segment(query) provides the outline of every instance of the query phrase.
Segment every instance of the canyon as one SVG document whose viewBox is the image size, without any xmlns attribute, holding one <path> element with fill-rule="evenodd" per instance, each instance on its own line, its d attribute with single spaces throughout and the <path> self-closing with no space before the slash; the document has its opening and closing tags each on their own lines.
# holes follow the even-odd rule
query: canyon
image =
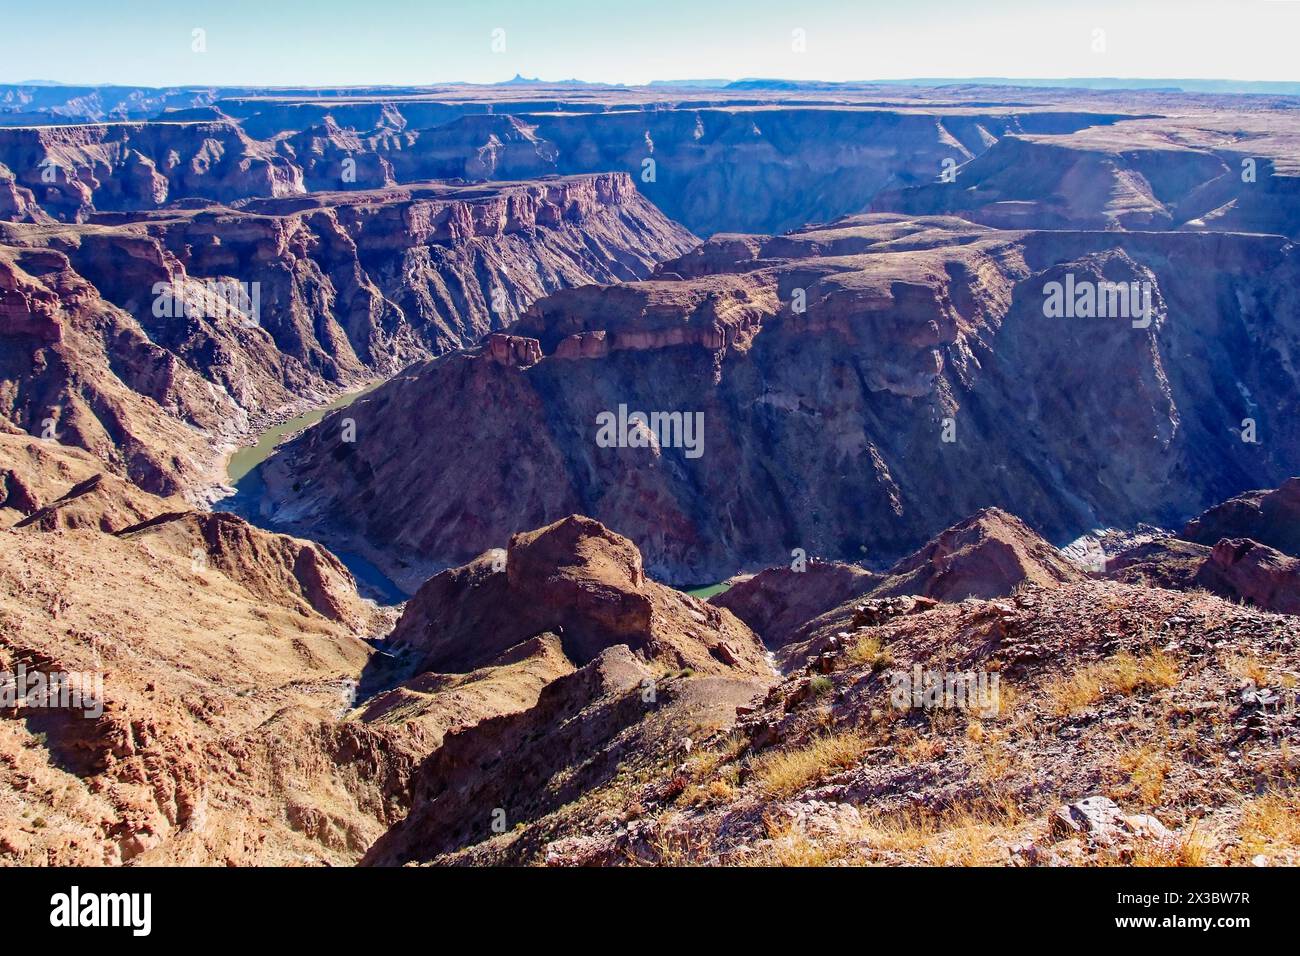
<svg viewBox="0 0 1300 956">
<path fill-rule="evenodd" d="M 234 209 L 222 206 L 178 209 L 80 224 L 0 224 L 0 333 L 4 346 L 4 418 L 13 426 L 39 435 L 46 418 L 64 442 L 96 453 L 120 473 L 148 490 L 202 499 L 223 483 L 222 456 L 270 423 L 397 370 L 415 359 L 462 346 L 507 323 L 537 296 L 562 286 L 647 276 L 657 258 L 686 250 L 692 238 L 642 199 L 624 174 L 475 187 L 434 184 L 307 198 L 258 200 Z M 232 303 L 214 285 L 256 291 Z"/>
<path fill-rule="evenodd" d="M 518 522 L 536 526 L 574 512 L 589 514 L 634 539 L 653 574 L 677 585 L 698 585 L 786 559 L 795 548 L 823 558 L 887 564 L 980 507 L 1002 506 L 1060 545 L 1100 527 L 1130 527 L 1144 520 L 1178 527 L 1202 509 L 1245 488 L 1277 485 L 1288 478 L 1300 446 L 1293 413 L 1297 389 L 1296 261 L 1289 241 L 1263 235 L 994 230 L 954 218 L 870 214 L 772 237 L 715 236 L 643 282 L 567 289 L 538 300 L 512 325 L 480 346 L 417 364 L 346 411 L 356 434 L 345 442 L 336 412 L 264 464 L 264 515 L 290 529 L 311 527 L 338 546 L 363 551 L 405 589 L 435 569 L 503 544 Z M 1064 275 L 1092 284 L 1147 282 L 1157 305 L 1149 322 L 1045 315 L 1046 289 Z M 602 416 L 622 407 L 702 415 L 705 453 L 679 447 L 604 447 L 596 439 Z"/>
<path fill-rule="evenodd" d="M 1300 846 L 1277 821 L 1294 817 L 1300 636 L 1300 202 L 1300 131 L 1293 97 L 987 85 L 740 83 L 714 87 L 521 83 L 325 89 L 0 86 L 0 674 L 91 674 L 103 679 L 96 707 L 0 705 L 0 862 L 25 866 L 1295 864 Z M 1064 289 L 1094 292 L 1092 310 L 1051 305 Z M 1100 307 L 1119 290 L 1136 290 L 1137 315 Z"/>
</svg>

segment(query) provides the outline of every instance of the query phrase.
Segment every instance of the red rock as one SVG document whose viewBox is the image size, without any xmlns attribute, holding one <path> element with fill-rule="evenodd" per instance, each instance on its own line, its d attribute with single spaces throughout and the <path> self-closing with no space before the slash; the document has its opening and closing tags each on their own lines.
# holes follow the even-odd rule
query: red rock
<svg viewBox="0 0 1300 956">
<path fill-rule="evenodd" d="M 566 654 L 578 664 L 586 664 L 608 647 L 623 643 L 644 659 L 671 668 L 691 668 L 701 673 L 745 675 L 766 680 L 772 675 L 758 638 L 729 612 L 700 602 L 646 578 L 640 553 L 631 542 L 589 518 L 575 515 L 541 529 L 512 536 L 504 569 L 494 571 L 492 554 L 432 577 L 409 602 L 391 637 L 395 647 L 415 656 L 417 670 L 465 672 L 486 663 L 499 652 L 537 634 L 549 631 L 559 635 Z"/>
<path fill-rule="evenodd" d="M 1300 557 L 1300 478 L 1294 477 L 1282 483 L 1277 489 L 1248 492 L 1212 507 L 1186 525 L 1180 537 L 1211 547 L 1224 538 L 1248 538 L 1296 557 Z"/>
<path fill-rule="evenodd" d="M 1236 598 L 1264 609 L 1289 614 L 1300 614 L 1300 560 L 1249 539 L 1222 539 L 1217 543 L 1196 577 L 1197 584 L 1219 594 Z"/>
</svg>

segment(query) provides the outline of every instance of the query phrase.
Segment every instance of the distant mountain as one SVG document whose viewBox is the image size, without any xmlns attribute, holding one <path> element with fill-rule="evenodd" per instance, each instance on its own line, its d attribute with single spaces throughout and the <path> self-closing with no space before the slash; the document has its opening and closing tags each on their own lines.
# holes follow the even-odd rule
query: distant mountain
<svg viewBox="0 0 1300 956">
<path fill-rule="evenodd" d="M 1123 78 L 1055 78 L 951 77 L 947 78 L 911 78 L 833 82 L 767 78 L 745 78 L 726 84 L 721 88 L 733 90 L 774 90 L 778 91 L 858 88 L 866 86 L 911 86 L 915 87 L 984 86 L 1103 90 L 1130 90 L 1224 94 L 1300 95 L 1300 82 L 1282 81 L 1246 81 L 1219 79 Z"/>
</svg>

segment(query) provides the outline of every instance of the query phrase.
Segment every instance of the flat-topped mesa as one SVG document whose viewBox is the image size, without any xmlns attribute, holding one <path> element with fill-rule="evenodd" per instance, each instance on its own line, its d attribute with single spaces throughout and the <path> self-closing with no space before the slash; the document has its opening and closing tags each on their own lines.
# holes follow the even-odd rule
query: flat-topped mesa
<svg viewBox="0 0 1300 956">
<path fill-rule="evenodd" d="M 1300 231 L 1300 192 L 1294 172 L 1294 148 L 1286 142 L 1285 122 L 1266 134 L 1267 121 L 1252 119 L 1225 131 L 1219 118 L 1171 133 L 1167 119 L 1136 118 L 1109 128 L 1096 127 L 1062 135 L 1005 135 L 972 160 L 953 170 L 950 179 L 884 191 L 874 198 L 871 209 L 919 215 L 950 213 L 998 228 L 1164 230 L 1268 232 L 1295 237 Z M 1258 139 L 1253 139 L 1241 126 L 1253 127 Z"/>
<path fill-rule="evenodd" d="M 501 114 L 464 115 L 438 126 L 418 131 L 399 131 L 404 121 L 395 116 L 390 124 L 386 116 L 374 131 L 363 133 L 348 127 L 340 127 L 330 115 L 322 126 L 312 127 L 287 139 L 303 169 L 304 180 L 310 190 L 338 189 L 346 161 L 351 159 L 357 184 L 410 182 L 425 179 L 463 178 L 473 180 L 534 177 L 557 173 L 556 147 L 535 135 L 535 128 L 516 116 Z"/>
<path fill-rule="evenodd" d="M 508 649 L 542 633 L 558 634 L 566 655 L 577 664 L 587 664 L 607 648 L 623 643 L 645 660 L 667 669 L 688 667 L 703 673 L 762 678 L 770 675 L 758 637 L 731 614 L 647 579 L 639 550 L 629 541 L 588 517 L 573 515 L 546 527 L 512 536 L 507 550 L 489 552 L 466 565 L 434 575 L 410 600 L 392 635 L 393 646 L 411 656 L 413 671 L 467 672 L 483 666 Z"/>
<path fill-rule="evenodd" d="M 722 276 L 688 282 L 653 280 L 627 285 L 582 287 L 564 290 L 535 302 L 509 332 L 537 338 L 546 354 L 562 358 L 593 358 L 624 350 L 639 351 L 680 346 L 694 346 L 713 351 L 725 349 L 744 351 L 766 318 L 775 315 L 779 308 L 776 286 L 760 277 Z"/>
<path fill-rule="evenodd" d="M 673 173 L 642 178 L 642 188 L 665 212 L 704 234 L 727 228 L 773 231 L 864 209 L 881 189 L 926 181 L 943 158 L 976 156 L 1000 135 L 1030 128 L 1060 132 L 1114 122 L 1120 116 L 1095 113 L 1058 114 L 1045 126 L 1027 111 L 1000 107 L 986 112 L 944 104 L 935 109 L 840 106 L 773 105 L 756 114 L 748 96 L 729 107 L 693 97 L 685 103 L 633 94 L 627 108 L 614 109 L 567 91 L 553 91 L 544 98 L 451 98 L 435 93 L 399 101 L 373 91 L 300 101 L 274 96 L 224 99 L 196 96 L 186 108 L 154 122 L 17 129 L 0 138 L 0 161 L 10 166 L 18 185 L 31 191 L 40 211 L 65 221 L 83 220 L 98 210 L 154 209 L 167 203 L 194 198 L 226 202 L 254 196 L 284 196 L 334 189 L 371 189 L 435 178 L 506 180 L 619 171 L 643 175 L 647 158 Z M 49 152 L 56 154 L 58 181 L 50 191 L 39 166 Z M 6 214 L 30 218 L 36 214 L 25 199 L 7 204 Z M 69 116 L 85 110 L 84 106 L 64 108 Z"/>
<path fill-rule="evenodd" d="M 943 219 L 922 223 L 894 221 L 870 222 L 856 217 L 834 226 L 814 230 L 814 240 L 803 236 L 714 238 L 685 256 L 659 265 L 655 279 L 625 286 L 571 288 L 537 301 L 510 330 L 539 339 L 546 354 L 561 358 L 600 358 L 622 350 L 648 350 L 686 345 L 745 353 L 762 328 L 776 320 L 793 335 L 834 334 L 851 347 L 873 350 L 877 360 L 866 371 L 873 388 L 915 397 L 928 393 L 943 364 L 938 348 L 956 342 L 961 319 L 948 291 L 955 275 L 980 269 L 981 249 L 941 248 L 949 224 L 974 237 L 988 234 L 969 224 Z M 878 246 L 894 251 L 897 242 L 910 239 L 911 255 L 871 261 L 862 256 Z M 710 248 L 717 254 L 706 266 L 699 259 Z M 995 293 L 1005 299 L 1009 282 Z"/>
</svg>

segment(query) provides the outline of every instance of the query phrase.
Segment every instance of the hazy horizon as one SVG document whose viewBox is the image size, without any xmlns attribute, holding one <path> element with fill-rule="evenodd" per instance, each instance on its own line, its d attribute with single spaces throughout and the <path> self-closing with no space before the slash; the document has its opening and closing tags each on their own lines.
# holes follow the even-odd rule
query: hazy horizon
<svg viewBox="0 0 1300 956">
<path fill-rule="evenodd" d="M 347 0 L 275 5 L 233 0 L 217 9 L 197 2 L 142 2 L 114 12 L 88 0 L 71 0 L 62 7 L 58 31 L 50 31 L 46 8 L 16 5 L 4 13 L 9 33 L 25 37 L 21 47 L 7 51 L 0 84 L 51 81 L 62 85 L 215 86 L 398 86 L 504 82 L 515 76 L 627 85 L 712 78 L 759 78 L 827 82 L 901 81 L 932 78 L 1022 80 L 1196 80 L 1238 82 L 1300 82 L 1292 47 L 1300 20 L 1297 0 L 1156 0 L 1091 3 L 1086 10 L 1022 0 L 990 0 L 977 7 L 954 0 L 917 0 L 902 10 L 890 2 L 865 2 L 846 12 L 829 0 L 811 0 L 798 8 L 772 2 L 720 2 L 707 5 L 665 0 L 652 7 L 615 10 L 593 0 L 560 0 L 542 7 L 515 0 L 433 2 L 396 0 L 359 6 Z"/>
</svg>

